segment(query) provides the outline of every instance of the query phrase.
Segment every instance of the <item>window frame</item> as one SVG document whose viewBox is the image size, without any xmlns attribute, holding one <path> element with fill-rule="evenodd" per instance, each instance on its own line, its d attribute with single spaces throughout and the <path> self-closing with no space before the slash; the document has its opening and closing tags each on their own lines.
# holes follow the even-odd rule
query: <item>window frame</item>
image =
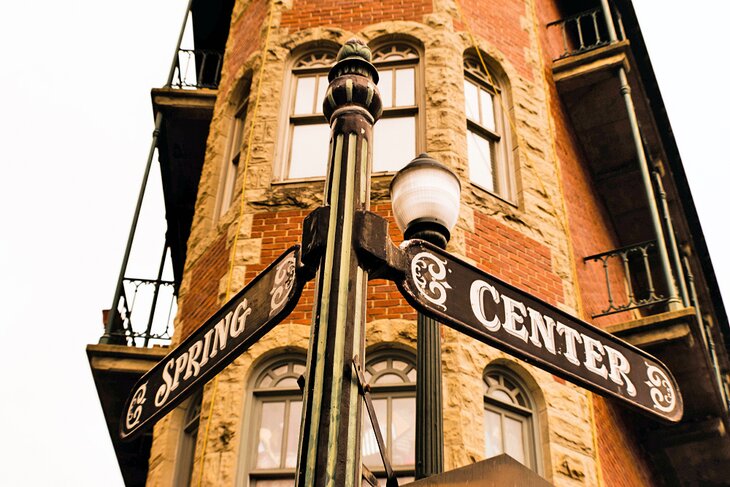
<svg viewBox="0 0 730 487">
<path fill-rule="evenodd" d="M 281 461 L 285 464 L 286 460 L 284 456 L 280 459 L 280 467 L 267 469 L 257 468 L 259 434 L 261 426 L 264 404 L 268 402 L 285 402 L 284 422 L 281 434 L 286 442 L 290 422 L 291 404 L 297 401 L 303 404 L 303 395 L 299 386 L 282 388 L 272 387 L 262 387 L 258 385 L 262 378 L 283 365 L 306 367 L 306 357 L 299 354 L 287 354 L 265 362 L 254 370 L 250 383 L 250 395 L 246 411 L 242 440 L 243 445 L 240 463 L 242 469 L 240 479 L 236 485 L 255 486 L 258 481 L 282 479 L 290 479 L 294 482 L 296 465 L 292 468 L 281 467 Z M 282 377 L 299 377 L 293 369 L 291 373 L 282 374 Z M 281 452 L 285 453 L 288 446 L 284 441 L 281 446 Z M 301 418 L 298 423 L 301 428 Z"/>
<path fill-rule="evenodd" d="M 200 419 L 202 408 L 203 391 L 199 390 L 186 402 L 182 412 L 181 422 L 175 466 L 174 482 L 176 486 L 186 487 L 192 484 L 192 478 L 195 462 L 195 456 L 198 436 L 200 431 Z M 189 431 L 193 422 L 195 429 L 195 436 L 191 435 Z"/>
<path fill-rule="evenodd" d="M 284 82 L 285 97 L 287 101 L 282 108 L 282 120 L 280 124 L 278 149 L 276 158 L 277 166 L 275 173 L 274 184 L 320 181 L 324 179 L 326 175 L 302 177 L 289 177 L 291 172 L 294 126 L 328 124 L 321 112 L 310 114 L 293 114 L 297 95 L 297 80 L 304 75 L 323 75 L 325 81 L 332 65 L 324 66 L 297 66 L 304 59 L 313 55 L 325 56 L 330 55 L 332 60 L 336 59 L 337 48 L 326 46 L 307 50 L 293 58 L 287 70 L 287 77 Z M 379 69 L 395 69 L 399 67 L 414 67 L 414 104 L 409 106 L 393 107 L 384 107 L 381 120 L 408 117 L 414 117 L 414 153 L 412 158 L 401 163 L 403 167 L 425 149 L 425 118 L 423 114 L 425 103 L 423 65 L 421 61 L 423 57 L 422 49 L 407 40 L 391 39 L 386 42 L 375 40 L 371 49 L 373 53 L 373 64 Z M 378 55 L 389 48 L 402 46 L 414 55 L 403 59 L 391 59 L 377 60 Z M 373 176 L 393 175 L 397 170 L 372 171 Z M 315 104 L 317 90 L 315 86 Z"/>
<path fill-rule="evenodd" d="M 289 178 L 292 160 L 293 139 L 295 126 L 315 125 L 322 124 L 329 126 L 322 112 L 322 107 L 318 107 L 319 112 L 308 114 L 295 114 L 298 81 L 301 77 L 312 76 L 320 76 L 326 81 L 329 72 L 337 56 L 337 49 L 333 46 L 322 46 L 312 49 L 308 49 L 297 56 L 293 57 L 287 70 L 287 74 L 284 84 L 285 95 L 287 102 L 283 104 L 282 121 L 279 132 L 279 154 L 275 159 L 279 161 L 274 183 L 285 183 L 323 180 L 327 175 Z M 299 66 L 305 59 L 313 56 L 332 60 L 331 64 L 325 65 Z M 317 100 L 317 91 L 315 86 L 314 97 L 314 104 Z"/>
<path fill-rule="evenodd" d="M 489 366 L 484 371 L 482 379 L 485 389 L 483 393 L 484 412 L 490 411 L 499 415 L 501 424 L 502 454 L 506 453 L 504 430 L 505 432 L 504 421 L 505 416 L 519 421 L 523 424 L 522 431 L 523 452 L 526 461 L 525 466 L 540 474 L 541 470 L 539 433 L 538 424 L 538 412 L 535 401 L 525 384 L 518 375 L 505 367 L 495 366 Z M 490 386 L 487 382 L 487 376 L 496 375 L 509 381 L 514 385 L 513 389 L 524 398 L 525 405 L 506 402 L 488 395 Z M 488 432 L 485 419 L 484 428 L 485 449 Z M 501 385 L 500 389 L 507 389 Z"/>
<path fill-rule="evenodd" d="M 464 83 L 470 83 L 476 87 L 479 96 L 482 90 L 492 95 L 492 108 L 494 119 L 494 131 L 469 117 L 466 108 L 466 88 L 464 92 L 464 114 L 466 121 L 467 152 L 466 157 L 470 183 L 475 186 L 501 199 L 514 204 L 515 196 L 515 168 L 512 139 L 511 119 L 507 95 L 505 91 L 507 83 L 495 75 L 495 70 L 490 68 L 489 64 L 485 61 L 484 66 L 476 54 L 469 52 L 464 57 Z M 471 166 L 472 162 L 469 158 L 468 148 L 470 133 L 487 141 L 490 145 L 493 187 L 492 189 L 471 178 Z M 483 107 L 479 102 L 480 115 Z"/>
<path fill-rule="evenodd" d="M 398 360 L 408 364 L 408 372 L 416 370 L 415 354 L 406 351 L 395 349 L 391 349 L 383 351 L 375 352 L 367 358 L 364 372 L 366 380 L 370 385 L 372 401 L 387 399 L 386 418 L 377 418 L 389 457 L 391 461 L 391 466 L 398 477 L 400 482 L 402 477 L 415 477 L 415 449 L 413 465 L 397 465 L 392 463 L 392 442 L 391 427 L 393 404 L 393 399 L 406 398 L 412 398 L 415 406 L 416 396 L 416 385 L 417 377 L 413 380 L 406 376 L 408 382 L 392 384 L 378 384 L 373 381 L 374 377 L 390 372 L 388 366 L 377 374 L 370 372 L 372 365 L 380 362 Z M 379 459 L 378 466 L 366 466 L 378 480 L 384 480 L 386 472 Z M 361 443 L 364 439 L 366 430 L 365 421 L 370 422 L 367 413 L 363 410 L 363 436 Z M 416 420 L 414 407 L 413 430 L 415 435 Z"/>
</svg>

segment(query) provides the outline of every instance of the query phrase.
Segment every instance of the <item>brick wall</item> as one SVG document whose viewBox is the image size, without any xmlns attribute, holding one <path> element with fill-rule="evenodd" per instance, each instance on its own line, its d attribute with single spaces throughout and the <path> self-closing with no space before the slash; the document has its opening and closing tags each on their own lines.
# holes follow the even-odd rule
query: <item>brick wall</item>
<svg viewBox="0 0 730 487">
<path fill-rule="evenodd" d="M 594 405 L 595 417 L 598 434 L 598 442 L 604 485 L 614 487 L 628 487 L 651 486 L 659 484 L 649 467 L 651 464 L 645 451 L 635 444 L 634 438 L 638 435 L 627 417 L 622 416 L 620 408 L 609 401 L 594 395 Z"/>
<path fill-rule="evenodd" d="M 188 336 L 219 309 L 218 294 L 219 281 L 227 273 L 229 256 L 225 233 L 211 244 L 204 254 L 186 271 L 191 283 L 190 290 L 186 293 L 178 313 L 181 332 L 176 329 L 176 333 L 180 333 L 180 341 Z"/>
<path fill-rule="evenodd" d="M 385 21 L 402 20 L 423 21 L 423 16 L 432 11 L 432 0 L 411 1 L 407 0 L 387 0 L 366 2 L 350 0 L 294 0 L 292 8 L 285 12 L 282 17 L 281 24 L 282 28 L 289 28 L 292 32 L 312 27 L 333 26 L 355 32 L 360 30 L 365 26 Z"/>
<path fill-rule="evenodd" d="M 477 266 L 493 275 L 534 295 L 554 305 L 564 301 L 562 281 L 552 270 L 551 252 L 546 246 L 484 214 L 475 210 L 474 221 L 474 232 L 467 232 L 466 237 L 467 248 L 466 255 L 475 262 Z"/>
<path fill-rule="evenodd" d="M 486 40 L 492 45 L 503 53 L 512 65 L 527 79 L 533 79 L 532 70 L 529 64 L 525 53 L 531 49 L 530 39 L 528 29 L 524 28 L 527 4 L 524 0 L 501 0 L 486 8 L 485 0 L 459 0 L 462 12 L 466 19 L 473 34 Z M 458 30 L 467 31 L 467 26 L 456 16 L 453 24 Z"/>
</svg>

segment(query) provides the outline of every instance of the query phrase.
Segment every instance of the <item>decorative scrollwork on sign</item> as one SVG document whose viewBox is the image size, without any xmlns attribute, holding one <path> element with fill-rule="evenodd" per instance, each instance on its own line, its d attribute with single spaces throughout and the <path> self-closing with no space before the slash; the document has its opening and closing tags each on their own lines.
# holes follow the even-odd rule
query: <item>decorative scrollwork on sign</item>
<svg viewBox="0 0 730 487">
<path fill-rule="evenodd" d="M 646 363 L 647 369 L 647 376 L 649 380 L 645 382 L 650 388 L 650 395 L 656 409 L 660 411 L 668 413 L 674 410 L 676 406 L 676 395 L 674 389 L 665 373 L 660 369 L 650 364 Z"/>
<path fill-rule="evenodd" d="M 143 406 L 146 401 L 146 396 L 147 382 L 144 382 L 136 391 L 131 401 L 126 415 L 125 424 L 127 430 L 134 428 L 139 422 L 142 414 Z"/>
<path fill-rule="evenodd" d="M 271 310 L 269 316 L 274 316 L 286 302 L 289 294 L 294 285 L 295 280 L 296 262 L 295 253 L 290 253 L 287 257 L 278 264 L 275 269 L 274 286 L 270 292 L 271 298 Z"/>
<path fill-rule="evenodd" d="M 411 264 L 411 269 L 412 277 L 421 295 L 427 300 L 445 311 L 447 308 L 444 304 L 447 298 L 446 290 L 452 288 L 445 279 L 449 271 L 446 266 L 447 261 L 438 258 L 429 252 L 421 252 L 416 255 Z"/>
</svg>

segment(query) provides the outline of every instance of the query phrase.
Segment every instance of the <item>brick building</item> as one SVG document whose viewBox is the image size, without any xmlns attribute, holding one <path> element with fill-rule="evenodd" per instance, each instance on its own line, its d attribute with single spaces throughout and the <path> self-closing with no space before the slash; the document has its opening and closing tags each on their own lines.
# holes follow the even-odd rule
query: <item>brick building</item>
<svg viewBox="0 0 730 487">
<path fill-rule="evenodd" d="M 322 204 L 330 128 L 321 112 L 328 72 L 342 43 L 355 36 L 369 44 L 379 74 L 384 113 L 374 129 L 371 210 L 393 221 L 388 188 L 394 173 L 424 151 L 456 171 L 462 183 L 460 215 L 447 249 L 451 253 L 565 311 L 614 334 L 661 359 L 676 376 L 684 398 L 685 418 L 677 425 L 663 424 L 445 327 L 441 327 L 445 470 L 452 470 L 505 452 L 552 484 L 562 486 L 725 485 L 730 450 L 728 404 L 728 321 L 681 162 L 632 5 L 629 0 L 386 0 L 372 3 L 322 0 L 219 0 L 190 2 L 195 49 L 178 51 L 167 85 L 151 91 L 157 129 L 154 141 L 163 179 L 167 223 L 166 244 L 175 279 L 133 280 L 123 274 L 102 342 L 86 349 L 122 472 L 128 485 L 256 485 L 262 487 L 293 485 L 301 407 L 299 377 L 305 374 L 314 294 L 310 283 L 292 314 L 154 427 L 154 431 L 127 444 L 116 438 L 123 404 L 135 381 L 169 350 L 152 344 L 178 344 L 291 245 L 301 242 L 303 218 Z M 415 475 L 416 314 L 391 282 L 376 278 L 368 283 L 365 368 L 390 458 L 402 484 Z M 153 303 L 148 327 L 130 294 L 141 287 L 174 289 L 177 310 L 172 337 Z M 378 477 L 384 476 L 368 420 L 363 421 L 362 461 Z M 394 223 L 389 234 L 397 244 L 404 239 Z"/>
</svg>

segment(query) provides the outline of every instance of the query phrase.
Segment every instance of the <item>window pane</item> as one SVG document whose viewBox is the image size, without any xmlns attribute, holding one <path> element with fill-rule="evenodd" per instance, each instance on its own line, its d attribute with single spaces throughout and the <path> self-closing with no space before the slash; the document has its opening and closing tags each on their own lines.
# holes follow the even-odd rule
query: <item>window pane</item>
<svg viewBox="0 0 730 487">
<path fill-rule="evenodd" d="M 494 102 L 493 95 L 484 89 L 480 89 L 480 99 L 482 112 L 481 123 L 482 126 L 491 130 L 495 132 Z"/>
<path fill-rule="evenodd" d="M 388 373 L 382 375 L 378 377 L 375 383 L 378 384 L 398 384 L 404 382 L 400 376 L 392 373 Z"/>
<path fill-rule="evenodd" d="M 501 420 L 501 416 L 493 411 L 485 410 L 484 420 L 485 426 L 485 455 L 487 459 L 503 453 L 502 442 Z"/>
<path fill-rule="evenodd" d="M 294 479 L 277 479 L 273 480 L 260 480 L 255 482 L 256 487 L 294 487 Z"/>
<path fill-rule="evenodd" d="M 392 417 L 391 431 L 392 437 L 392 447 L 391 460 L 394 465 L 415 465 L 415 397 L 408 398 L 394 398 L 392 401 Z"/>
<path fill-rule="evenodd" d="M 506 392 L 502 390 L 496 389 L 498 390 L 491 390 L 488 395 L 493 398 L 498 400 L 509 404 L 513 404 L 514 402 L 511 396 Z"/>
<path fill-rule="evenodd" d="M 322 113 L 325 96 L 329 83 L 326 75 L 320 75 L 316 78 L 318 79 L 317 92 L 317 98 L 316 105 L 314 108 L 315 113 Z"/>
<path fill-rule="evenodd" d="M 493 165 L 492 162 L 491 145 L 489 141 L 469 129 L 467 135 L 470 179 L 477 184 L 490 191 L 494 191 Z"/>
<path fill-rule="evenodd" d="M 415 105 L 415 89 L 414 68 L 396 69 L 396 84 L 395 82 L 396 93 L 395 106 L 411 106 Z"/>
<path fill-rule="evenodd" d="M 393 71 L 389 69 L 390 70 L 384 70 L 379 72 L 379 81 L 377 85 L 379 89 L 381 95 L 382 103 L 384 108 L 388 108 L 393 106 L 392 97 L 393 99 L 392 91 L 393 85 L 393 81 L 392 77 Z M 382 122 L 381 120 L 378 124 Z"/>
<path fill-rule="evenodd" d="M 466 80 L 464 81 L 465 103 L 466 117 L 478 123 L 480 122 L 479 111 L 479 101 L 478 88 L 472 83 Z"/>
<path fill-rule="evenodd" d="M 374 129 L 373 172 L 398 171 L 413 159 L 416 154 L 416 128 L 415 117 L 388 118 L 382 119 L 376 123 Z"/>
<path fill-rule="evenodd" d="M 285 468 L 295 468 L 296 466 L 298 443 L 302 410 L 302 401 L 292 401 L 290 404 L 290 408 L 288 422 L 288 429 L 285 462 Z"/>
<path fill-rule="evenodd" d="M 367 413 L 363 413 L 363 424 L 362 449 L 361 454 L 363 463 L 369 467 L 382 467 L 382 461 L 373 428 Z M 378 421 L 382 429 L 387 423 L 387 399 L 374 399 L 373 404 Z M 383 440 L 387 442 L 386 436 Z"/>
<path fill-rule="evenodd" d="M 505 452 L 521 463 L 525 464 L 525 455 L 523 437 L 523 430 L 524 422 L 505 416 L 504 418 L 505 422 L 504 425 L 505 429 L 504 433 L 505 439 Z"/>
<path fill-rule="evenodd" d="M 257 457 L 256 468 L 280 468 L 285 406 L 284 402 L 267 402 L 262 404 L 261 421 L 258 438 Z"/>
<path fill-rule="evenodd" d="M 294 114 L 309 114 L 313 113 L 315 83 L 316 77 L 297 77 L 296 97 L 294 107 Z"/>
<path fill-rule="evenodd" d="M 291 159 L 288 178 L 293 179 L 297 178 L 318 177 L 324 176 L 326 171 L 329 141 L 329 126 L 326 124 L 316 124 L 312 125 L 298 125 L 293 127 L 291 154 Z"/>
</svg>

